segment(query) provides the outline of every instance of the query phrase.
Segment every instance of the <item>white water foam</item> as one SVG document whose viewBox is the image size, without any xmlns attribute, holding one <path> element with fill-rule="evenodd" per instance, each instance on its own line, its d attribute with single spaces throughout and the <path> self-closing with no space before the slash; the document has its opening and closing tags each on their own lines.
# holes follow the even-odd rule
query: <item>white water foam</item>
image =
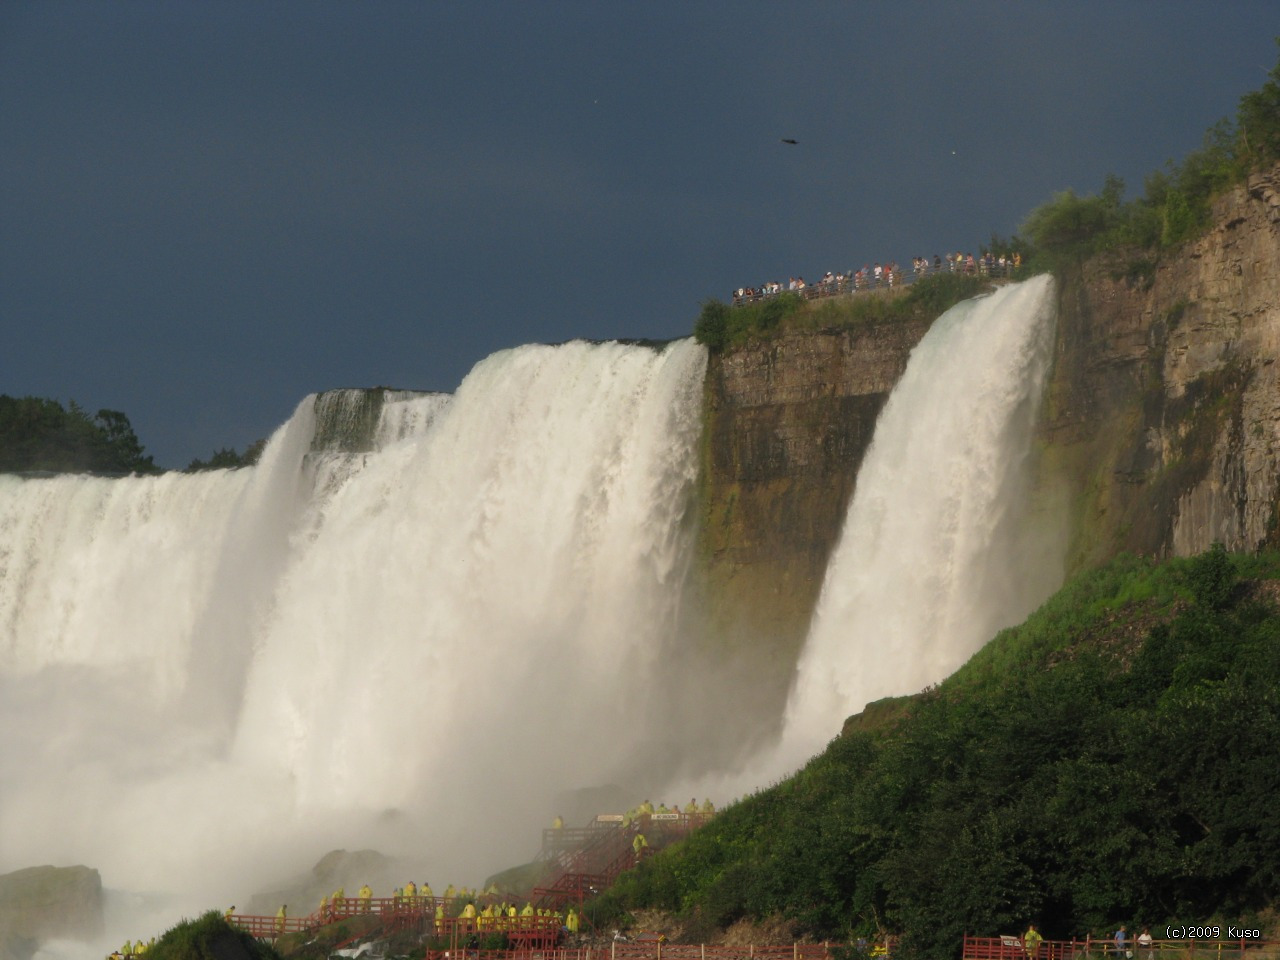
<svg viewBox="0 0 1280 960">
<path fill-rule="evenodd" d="M 652 758 L 679 753 L 697 719 L 668 675 L 689 554 L 704 352 L 687 341 L 658 352 L 619 344 L 519 348 L 482 361 L 453 396 L 386 396 L 370 453 L 312 450 L 316 416 L 309 398 L 270 442 L 257 468 L 161 478 L 0 480 L 0 870 L 46 862 L 94 864 L 111 887 L 180 892 L 174 907 L 228 903 L 337 846 L 375 846 L 428 863 L 434 883 L 479 881 L 461 870 L 505 865 L 542 823 L 562 786 L 632 783 Z M 1051 340 L 1051 282 L 1043 278 L 958 307 L 933 325 L 881 416 L 798 670 L 781 749 L 735 785 L 701 783 L 692 791 L 721 798 L 798 766 L 868 700 L 939 681 L 996 630 L 1027 612 L 1052 587 L 1053 574 L 1029 584 L 1023 468 Z M 355 396 L 332 398 L 338 420 L 355 413 Z"/>
<path fill-rule="evenodd" d="M 453 398 L 387 396 L 372 451 L 355 455 L 311 450 L 316 421 L 310 397 L 274 436 L 254 469 L 128 479 L 0 479 L 0 872 L 39 863 L 88 863 L 112 889 L 181 891 L 191 909 L 232 902 L 339 846 L 370 845 L 432 865 L 434 881 L 475 883 L 530 844 L 565 784 L 599 784 L 633 764 L 640 741 L 673 737 L 650 681 L 673 637 L 688 562 L 705 350 L 687 340 L 659 350 L 621 344 L 533 346 L 496 354 L 476 366 Z"/>
<path fill-rule="evenodd" d="M 875 699 L 916 692 L 947 677 L 996 632 L 1023 619 L 1062 581 L 1060 537 L 1054 529 L 1042 527 L 1028 512 L 1027 469 L 1034 423 L 1050 361 L 1054 306 L 1052 277 L 1045 275 L 957 305 L 937 320 L 915 351 L 878 420 L 872 445 L 865 456 L 840 540 L 831 559 L 787 707 L 780 757 L 785 770 L 800 764 L 838 732 L 842 720 Z"/>
</svg>

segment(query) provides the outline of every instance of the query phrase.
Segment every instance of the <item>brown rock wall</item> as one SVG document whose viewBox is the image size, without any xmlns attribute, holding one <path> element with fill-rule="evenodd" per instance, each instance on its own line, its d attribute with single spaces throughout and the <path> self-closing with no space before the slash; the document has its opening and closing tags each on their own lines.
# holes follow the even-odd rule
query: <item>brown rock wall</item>
<svg viewBox="0 0 1280 960">
<path fill-rule="evenodd" d="M 704 511 L 700 544 L 710 626 L 707 633 L 732 652 L 741 687 L 750 691 L 763 727 L 774 722 L 780 714 L 830 554 L 841 531 L 859 465 L 872 438 L 876 417 L 930 322 L 922 319 L 890 322 L 845 330 L 793 333 L 711 357 L 706 382 L 707 431 L 704 452 Z"/>
<path fill-rule="evenodd" d="M 1121 549 L 1160 555 L 1196 553 L 1220 540 L 1232 549 L 1253 549 L 1274 538 L 1275 505 L 1280 489 L 1280 399 L 1275 362 L 1280 353 L 1280 171 L 1279 167 L 1230 192 L 1215 204 L 1213 230 L 1144 270 L 1133 271 L 1132 262 L 1108 256 L 1087 263 L 1063 287 L 1056 365 L 1044 427 L 1046 461 L 1069 485 L 1077 523 L 1071 567 L 1094 563 Z"/>
</svg>

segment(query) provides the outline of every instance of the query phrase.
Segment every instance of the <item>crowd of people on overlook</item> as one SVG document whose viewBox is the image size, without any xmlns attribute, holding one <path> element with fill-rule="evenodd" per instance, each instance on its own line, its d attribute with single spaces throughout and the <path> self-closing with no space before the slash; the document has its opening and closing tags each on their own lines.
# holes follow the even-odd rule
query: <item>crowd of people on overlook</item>
<svg viewBox="0 0 1280 960">
<path fill-rule="evenodd" d="M 663 815 L 670 815 L 702 818 L 709 817 L 715 813 L 715 807 L 708 797 L 700 806 L 696 798 L 692 798 L 683 810 L 676 804 L 669 808 L 662 802 L 656 807 L 647 799 L 640 805 L 627 811 L 622 820 L 623 829 L 629 829 L 632 824 L 642 816 Z M 648 840 L 643 833 L 638 830 L 632 840 L 632 846 L 637 865 L 647 854 L 649 845 Z"/>
<path fill-rule="evenodd" d="M 1020 252 L 996 254 L 988 251 L 977 256 L 958 252 L 944 256 L 935 254 L 932 260 L 921 256 L 913 257 L 910 273 L 906 273 L 894 260 L 840 273 L 826 272 L 821 279 L 811 284 L 801 276 L 791 277 L 785 285 L 778 281 L 769 281 L 754 287 L 741 287 L 734 291 L 733 304 L 749 303 L 785 292 L 796 292 L 807 298 L 813 298 L 876 288 L 890 288 L 931 274 L 956 273 L 968 275 L 1009 276 L 1023 264 Z"/>
<path fill-rule="evenodd" d="M 671 814 L 689 816 L 708 816 L 715 813 L 715 807 L 710 799 L 705 799 L 700 806 L 696 798 L 692 798 L 682 811 L 678 804 L 674 804 L 669 808 L 662 802 L 656 807 L 647 799 L 641 804 L 627 811 L 623 818 L 624 827 L 628 826 L 635 820 L 644 815 L 662 815 Z"/>
</svg>

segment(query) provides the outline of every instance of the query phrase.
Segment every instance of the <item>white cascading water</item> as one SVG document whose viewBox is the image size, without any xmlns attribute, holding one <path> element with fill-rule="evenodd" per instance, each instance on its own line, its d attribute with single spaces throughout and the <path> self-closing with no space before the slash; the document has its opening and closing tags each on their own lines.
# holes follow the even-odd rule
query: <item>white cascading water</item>
<svg viewBox="0 0 1280 960">
<path fill-rule="evenodd" d="M 672 761 L 708 723 L 691 700 L 714 676 L 673 682 L 679 614 L 691 549 L 705 351 L 687 340 L 658 351 L 624 344 L 537 346 L 502 352 L 479 363 L 453 396 L 385 394 L 368 452 L 343 452 L 315 441 L 317 415 L 338 435 L 365 429 L 358 391 L 306 399 L 251 469 L 116 480 L 70 477 L 0 480 L 0 872 L 44 862 L 98 866 L 108 888 L 181 891 L 187 911 L 226 902 L 307 866 L 329 848 L 371 846 L 418 859 L 434 884 L 479 882 L 478 870 L 510 865 L 524 853 L 564 787 L 659 782 L 651 760 Z M 1051 342 L 1051 282 L 1044 277 L 956 307 L 932 326 L 882 412 L 801 659 L 779 749 L 743 779 L 671 788 L 724 798 L 801 764 L 867 701 L 938 682 L 1001 626 L 1016 621 L 1056 584 L 1058 566 L 1031 561 L 1023 492 L 1025 459 Z"/>
<path fill-rule="evenodd" d="M 225 902 L 306 867 L 333 846 L 380 846 L 430 866 L 434 882 L 480 882 L 474 873 L 530 854 L 558 791 L 626 774 L 641 741 L 671 735 L 651 679 L 671 644 L 689 560 L 705 350 L 689 340 L 657 350 L 623 344 L 531 346 L 496 354 L 478 364 L 453 397 L 387 395 L 369 453 L 312 450 L 316 414 L 310 397 L 269 442 L 256 468 L 148 478 L 0 479 L 0 872 L 41 863 L 86 863 L 99 869 L 108 888 L 183 891 L 191 910 Z"/>
<path fill-rule="evenodd" d="M 787 707 L 778 769 L 794 768 L 826 744 L 846 717 L 881 697 L 913 693 L 948 676 L 1002 627 L 1019 622 L 1056 588 L 1062 578 L 1060 538 L 1052 522 L 1031 515 L 1027 498 L 1027 468 L 1036 413 L 1050 362 L 1053 327 L 1053 284 L 1048 274 L 957 305 L 936 321 L 913 353 L 878 420 L 874 437 L 862 464 L 842 534 L 831 559 Z"/>
</svg>

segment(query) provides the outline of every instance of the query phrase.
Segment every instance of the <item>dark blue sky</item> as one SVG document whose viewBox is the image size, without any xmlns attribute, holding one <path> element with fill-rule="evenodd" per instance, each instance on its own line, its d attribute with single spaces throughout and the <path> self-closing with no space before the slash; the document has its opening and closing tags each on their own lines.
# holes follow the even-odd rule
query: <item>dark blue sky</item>
<svg viewBox="0 0 1280 960">
<path fill-rule="evenodd" d="M 1280 21 L 1274 2 L 1018 3 L 536 2 L 58 2 L 0 3 L 0 391 L 125 410 L 156 461 L 168 467 L 267 435 L 308 391 L 375 384 L 450 391 L 486 353 L 531 341 L 687 335 L 702 300 L 742 284 L 976 246 L 994 231 L 1007 235 L 1057 189 L 1095 192 L 1110 171 L 1140 191 L 1142 176 L 1191 149 L 1275 63 Z"/>
</svg>

